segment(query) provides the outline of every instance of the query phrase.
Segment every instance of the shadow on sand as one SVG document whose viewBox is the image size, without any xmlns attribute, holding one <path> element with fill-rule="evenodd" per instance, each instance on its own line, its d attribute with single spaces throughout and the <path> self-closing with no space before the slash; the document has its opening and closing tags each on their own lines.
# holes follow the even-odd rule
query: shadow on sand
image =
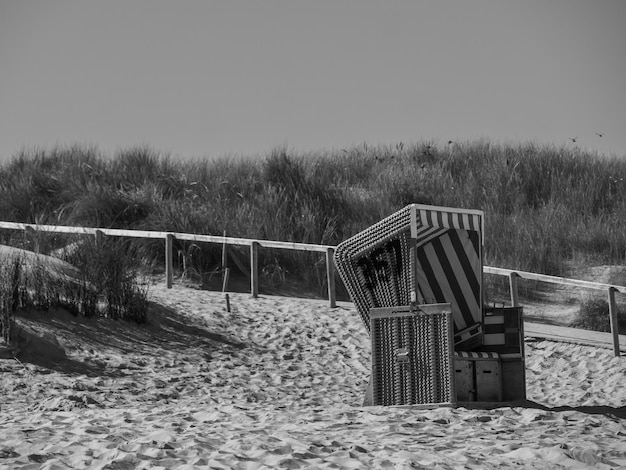
<svg viewBox="0 0 626 470">
<path fill-rule="evenodd" d="M 620 419 L 626 419 L 626 406 L 619 407 L 603 406 L 564 406 L 550 407 L 531 400 L 517 400 L 519 401 L 500 403 L 475 403 L 463 402 L 460 406 L 467 409 L 480 410 L 491 410 L 504 407 L 520 407 L 545 411 L 556 412 L 566 412 L 571 411 L 594 415 L 602 415 L 610 417 L 614 417 Z"/>
<path fill-rule="evenodd" d="M 17 313 L 13 337 L 16 349 L 15 357 L 23 362 L 44 368 L 70 374 L 101 375 L 116 375 L 115 371 L 108 370 L 102 362 L 87 360 L 78 360 L 69 356 L 88 356 L 90 351 L 104 351 L 111 348 L 122 354 L 137 352 L 150 356 L 159 356 L 165 349 L 183 354 L 191 348 L 201 347 L 209 351 L 217 346 L 223 346 L 240 350 L 246 346 L 237 340 L 212 332 L 201 326 L 192 324 L 185 315 L 152 302 L 150 302 L 148 322 L 141 325 L 135 323 L 118 320 L 85 318 L 80 316 L 75 316 L 62 309 L 46 311 L 22 311 Z"/>
</svg>

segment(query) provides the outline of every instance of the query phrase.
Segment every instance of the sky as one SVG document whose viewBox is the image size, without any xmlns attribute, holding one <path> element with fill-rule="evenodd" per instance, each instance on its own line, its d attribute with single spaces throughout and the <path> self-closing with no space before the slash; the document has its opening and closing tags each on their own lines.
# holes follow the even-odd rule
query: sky
<svg viewBox="0 0 626 470">
<path fill-rule="evenodd" d="M 485 138 L 498 142 L 536 142 L 591 149 L 607 155 L 626 157 L 626 1 L 620 0 L 221 0 L 93 0 L 0 0 L 0 162 L 11 158 L 21 150 L 78 144 L 95 145 L 106 154 L 145 145 L 177 158 L 202 158 L 267 155 L 272 149 L 285 147 L 297 152 L 348 148 L 358 145 L 389 145 L 427 141 L 436 144 Z"/>
</svg>

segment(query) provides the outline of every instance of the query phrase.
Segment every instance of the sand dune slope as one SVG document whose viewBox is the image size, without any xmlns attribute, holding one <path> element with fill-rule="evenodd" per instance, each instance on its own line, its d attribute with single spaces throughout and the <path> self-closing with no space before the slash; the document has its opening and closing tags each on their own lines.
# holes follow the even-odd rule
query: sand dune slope
<svg viewBox="0 0 626 470">
<path fill-rule="evenodd" d="M 56 257 L 36 253 L 32 251 L 26 250 L 5 245 L 0 245 L 0 259 L 7 260 L 20 260 L 23 266 L 31 269 L 36 266 L 42 266 L 50 276 L 61 278 L 69 280 L 81 278 L 80 271 L 70 264 Z"/>
<path fill-rule="evenodd" d="M 150 293 L 154 302 L 151 323 L 147 327 L 104 320 L 97 322 L 77 319 L 65 313 L 25 315 L 19 318 L 21 345 L 19 359 L 0 359 L 0 468 L 91 468 L 114 469 L 149 468 L 344 468 L 477 468 L 626 468 L 626 358 L 614 358 L 608 350 L 548 342 L 527 343 L 527 373 L 529 402 L 491 409 L 443 408 L 425 410 L 397 407 L 361 407 L 369 366 L 369 341 L 355 311 L 348 303 L 332 310 L 324 302 L 278 297 L 253 298 L 245 294 L 231 294 L 232 313 L 225 312 L 224 295 L 177 286 L 169 291 L 154 287 Z"/>
</svg>

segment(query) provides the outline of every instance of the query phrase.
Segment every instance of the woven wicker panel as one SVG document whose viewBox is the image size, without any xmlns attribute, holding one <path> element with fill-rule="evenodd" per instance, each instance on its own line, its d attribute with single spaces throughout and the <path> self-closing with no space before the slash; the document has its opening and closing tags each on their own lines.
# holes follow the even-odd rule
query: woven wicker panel
<svg viewBox="0 0 626 470">
<path fill-rule="evenodd" d="M 369 312 L 371 308 L 407 305 L 411 302 L 411 293 L 415 288 L 415 270 L 408 264 L 415 258 L 410 236 L 411 207 L 408 206 L 345 241 L 337 247 L 335 254 L 335 263 L 338 271 L 364 324 L 369 332 L 370 326 Z"/>
<path fill-rule="evenodd" d="M 449 304 L 435 304 L 415 307 L 377 308 L 371 310 L 372 372 L 372 401 L 374 405 L 450 404 L 455 402 L 453 344 L 451 310 Z"/>
</svg>

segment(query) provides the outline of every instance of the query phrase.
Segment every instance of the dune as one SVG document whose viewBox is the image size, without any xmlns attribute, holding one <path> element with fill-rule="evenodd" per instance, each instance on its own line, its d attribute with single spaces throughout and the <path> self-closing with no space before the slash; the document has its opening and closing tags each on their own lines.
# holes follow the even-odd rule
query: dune
<svg viewBox="0 0 626 470">
<path fill-rule="evenodd" d="M 37 266 L 43 267 L 50 276 L 71 280 L 74 279 L 78 280 L 81 277 L 80 272 L 76 267 L 56 257 L 37 253 L 27 250 L 0 244 L 0 259 L 9 260 L 15 260 L 19 259 L 24 267 L 28 269 L 32 269 Z"/>
<path fill-rule="evenodd" d="M 177 285 L 171 291 L 155 285 L 150 288 L 151 310 L 149 323 L 143 326 L 104 319 L 96 321 L 71 316 L 65 312 L 21 313 L 15 320 L 24 333 L 20 356 L 0 359 L 0 469 L 63 468 L 123 469 L 139 468 L 296 469 L 414 468 L 469 469 L 500 468 L 626 468 L 626 362 L 605 349 L 547 341 L 527 342 L 527 401 L 489 407 L 446 407 L 425 410 L 412 407 L 361 407 L 369 372 L 370 341 L 352 304 L 342 303 L 332 310 L 324 301 L 230 293 L 231 312 L 227 312 L 224 294 Z"/>
</svg>

